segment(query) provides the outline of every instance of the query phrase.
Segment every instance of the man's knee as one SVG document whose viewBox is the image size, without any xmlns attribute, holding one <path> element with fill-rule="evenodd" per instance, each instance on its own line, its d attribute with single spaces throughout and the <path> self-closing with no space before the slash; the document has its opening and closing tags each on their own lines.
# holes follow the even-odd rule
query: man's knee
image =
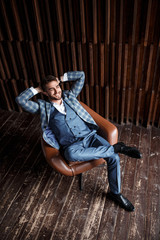
<svg viewBox="0 0 160 240">
<path fill-rule="evenodd" d="M 75 156 L 75 150 L 68 148 L 67 148 L 64 153 L 65 158 L 69 161 L 76 161 Z"/>
</svg>

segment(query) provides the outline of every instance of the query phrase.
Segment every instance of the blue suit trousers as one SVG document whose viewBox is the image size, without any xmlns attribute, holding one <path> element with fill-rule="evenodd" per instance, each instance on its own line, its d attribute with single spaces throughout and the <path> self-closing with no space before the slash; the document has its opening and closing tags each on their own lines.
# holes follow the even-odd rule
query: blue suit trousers
<svg viewBox="0 0 160 240">
<path fill-rule="evenodd" d="M 70 161 L 88 161 L 96 159 L 103 158 L 105 159 L 107 163 L 108 175 L 109 186 L 111 191 L 116 194 L 120 193 L 121 185 L 120 164 L 120 160 L 119 155 L 114 152 L 114 148 L 103 138 L 102 137 L 95 133 L 77 141 L 69 146 L 65 148 L 64 153 L 65 158 Z"/>
</svg>

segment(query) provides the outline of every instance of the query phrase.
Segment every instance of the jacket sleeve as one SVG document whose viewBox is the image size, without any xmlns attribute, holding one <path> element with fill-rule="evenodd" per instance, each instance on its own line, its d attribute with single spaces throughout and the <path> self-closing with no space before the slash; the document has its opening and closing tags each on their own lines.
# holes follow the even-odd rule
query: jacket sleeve
<svg viewBox="0 0 160 240">
<path fill-rule="evenodd" d="M 85 77 L 85 75 L 83 71 L 73 71 L 71 72 L 67 72 L 68 81 L 74 81 L 74 82 L 70 90 L 73 94 L 77 97 L 81 91 L 84 85 Z"/>
<path fill-rule="evenodd" d="M 37 113 L 41 112 L 39 111 L 40 109 L 39 104 L 33 101 L 29 100 L 31 98 L 35 95 L 31 89 L 29 89 L 31 88 L 27 89 L 20 94 L 20 95 L 16 97 L 16 101 L 18 105 L 19 105 L 26 111 L 32 113 Z"/>
</svg>

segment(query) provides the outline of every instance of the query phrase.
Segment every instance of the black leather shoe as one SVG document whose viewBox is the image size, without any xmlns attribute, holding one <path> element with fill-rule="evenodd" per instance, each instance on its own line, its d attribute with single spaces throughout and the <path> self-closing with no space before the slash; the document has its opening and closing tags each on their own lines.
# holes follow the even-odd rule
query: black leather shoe
<svg viewBox="0 0 160 240">
<path fill-rule="evenodd" d="M 120 153 L 124 154 L 130 157 L 139 159 L 139 158 L 143 157 L 142 156 L 138 149 L 134 147 L 124 146 L 122 146 L 120 150 Z"/>
<path fill-rule="evenodd" d="M 111 192 L 109 194 L 110 198 L 116 202 L 123 208 L 128 211 L 134 211 L 134 207 L 130 201 L 121 194 L 115 194 Z"/>
<path fill-rule="evenodd" d="M 118 152 L 126 155 L 133 158 L 141 158 L 142 156 L 138 149 L 134 147 L 131 147 L 127 146 L 122 142 L 118 142 L 117 144 L 113 145 L 113 146 L 115 150 L 115 152 Z"/>
</svg>

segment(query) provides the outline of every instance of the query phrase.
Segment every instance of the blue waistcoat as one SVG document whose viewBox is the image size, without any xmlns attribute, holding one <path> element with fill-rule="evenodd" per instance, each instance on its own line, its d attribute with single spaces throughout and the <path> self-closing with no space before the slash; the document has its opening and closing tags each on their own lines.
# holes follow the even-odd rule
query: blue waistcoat
<svg viewBox="0 0 160 240">
<path fill-rule="evenodd" d="M 66 110 L 66 115 L 65 115 L 61 113 L 55 108 L 54 107 L 51 109 L 51 113 L 49 123 L 49 127 L 54 133 L 59 143 L 62 147 L 66 147 L 79 140 L 87 136 L 93 132 L 89 127 L 75 112 L 69 105 L 64 102 Z"/>
</svg>

